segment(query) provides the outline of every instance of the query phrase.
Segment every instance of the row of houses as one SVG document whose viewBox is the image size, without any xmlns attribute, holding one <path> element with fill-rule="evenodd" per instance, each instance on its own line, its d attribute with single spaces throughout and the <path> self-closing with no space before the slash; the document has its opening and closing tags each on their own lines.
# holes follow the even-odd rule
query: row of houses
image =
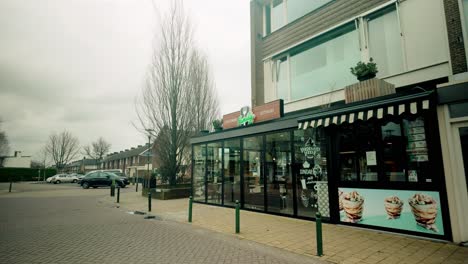
<svg viewBox="0 0 468 264">
<path fill-rule="evenodd" d="M 153 171 L 153 168 L 157 168 L 155 156 L 149 147 L 151 145 L 147 144 L 134 147 L 109 154 L 102 160 L 90 159 L 83 156 L 83 159 L 74 161 L 65 166 L 65 171 L 69 173 L 86 173 L 93 170 L 102 169 L 119 169 L 126 175 L 129 177 L 145 177 L 148 173 L 148 171 Z"/>
</svg>

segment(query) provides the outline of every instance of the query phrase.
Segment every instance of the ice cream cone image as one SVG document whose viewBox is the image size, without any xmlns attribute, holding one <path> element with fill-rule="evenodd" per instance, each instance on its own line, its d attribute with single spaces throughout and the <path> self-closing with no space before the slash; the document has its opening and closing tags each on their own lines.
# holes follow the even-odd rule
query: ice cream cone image
<svg viewBox="0 0 468 264">
<path fill-rule="evenodd" d="M 386 211 L 388 216 L 386 217 L 389 219 L 396 219 L 400 217 L 402 210 L 403 206 L 403 202 L 399 197 L 395 196 L 389 196 L 384 199 L 384 203 Z"/>
<path fill-rule="evenodd" d="M 342 200 L 343 208 L 346 214 L 347 219 L 344 221 L 355 223 L 359 222 L 362 218 L 363 208 L 364 198 L 355 191 L 352 192 L 344 194 Z"/>
<path fill-rule="evenodd" d="M 416 223 L 424 228 L 438 232 L 438 230 L 435 224 L 437 213 L 437 203 L 431 196 L 424 194 L 414 194 L 408 201 L 415 219 Z"/>
</svg>

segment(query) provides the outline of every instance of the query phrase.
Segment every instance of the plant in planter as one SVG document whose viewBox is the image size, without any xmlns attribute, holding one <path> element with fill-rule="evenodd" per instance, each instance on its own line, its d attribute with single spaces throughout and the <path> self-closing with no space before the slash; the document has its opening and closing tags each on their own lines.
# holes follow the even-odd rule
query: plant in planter
<svg viewBox="0 0 468 264">
<path fill-rule="evenodd" d="M 377 66 L 376 63 L 374 63 L 372 58 L 371 57 L 368 63 L 362 62 L 358 62 L 356 66 L 350 68 L 352 74 L 356 76 L 359 81 L 362 81 L 374 78 L 378 72 Z"/>
<path fill-rule="evenodd" d="M 215 131 L 220 131 L 224 128 L 222 126 L 223 122 L 222 119 L 218 120 L 219 119 L 214 119 L 216 120 L 213 120 L 212 124 Z"/>
</svg>

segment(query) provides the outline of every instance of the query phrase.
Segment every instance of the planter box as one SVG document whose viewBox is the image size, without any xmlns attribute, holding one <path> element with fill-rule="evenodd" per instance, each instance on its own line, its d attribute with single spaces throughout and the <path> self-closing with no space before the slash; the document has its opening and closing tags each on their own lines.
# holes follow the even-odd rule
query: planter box
<svg viewBox="0 0 468 264">
<path fill-rule="evenodd" d="M 395 85 L 389 83 L 385 81 L 375 78 L 353 84 L 345 87 L 345 102 L 350 103 L 369 99 L 377 97 L 396 93 L 395 92 Z"/>
<path fill-rule="evenodd" d="M 191 188 L 189 187 L 179 187 L 181 188 L 163 189 L 159 188 L 153 189 L 151 189 L 151 194 L 153 199 L 167 200 L 171 199 L 188 198 L 190 195 Z M 147 198 L 148 193 L 148 189 L 143 189 L 142 196 L 146 196 Z"/>
</svg>

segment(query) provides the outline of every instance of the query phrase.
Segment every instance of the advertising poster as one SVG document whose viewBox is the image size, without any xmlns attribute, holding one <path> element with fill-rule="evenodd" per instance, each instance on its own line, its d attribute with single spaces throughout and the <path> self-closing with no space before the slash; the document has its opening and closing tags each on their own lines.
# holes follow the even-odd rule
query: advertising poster
<svg viewBox="0 0 468 264">
<path fill-rule="evenodd" d="M 443 223 L 439 193 L 431 191 L 386 190 L 350 188 L 339 188 L 339 195 L 340 221 L 358 224 L 362 224 L 404 230 L 440 235 L 444 235 Z"/>
</svg>

